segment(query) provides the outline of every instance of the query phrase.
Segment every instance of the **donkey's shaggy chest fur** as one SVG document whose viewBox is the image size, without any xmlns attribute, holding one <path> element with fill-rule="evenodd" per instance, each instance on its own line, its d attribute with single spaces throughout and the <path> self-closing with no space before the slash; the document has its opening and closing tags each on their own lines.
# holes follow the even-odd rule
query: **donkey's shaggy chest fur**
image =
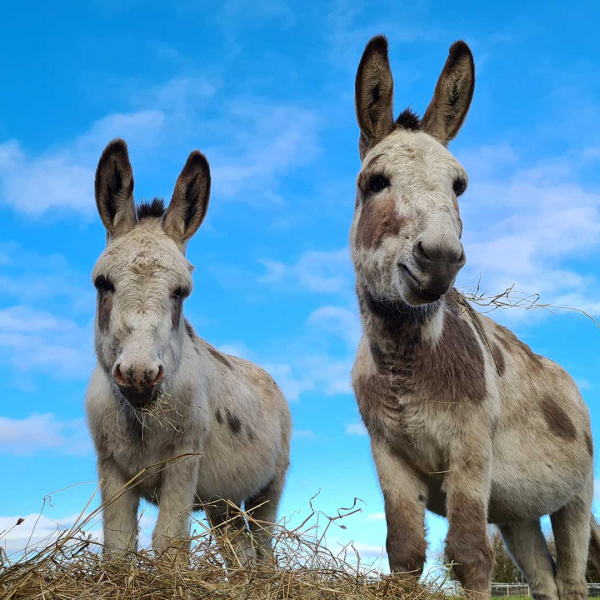
<svg viewBox="0 0 600 600">
<path fill-rule="evenodd" d="M 184 459 L 196 462 L 198 472 L 194 503 L 226 498 L 239 505 L 265 488 L 281 469 L 287 467 L 287 449 L 290 437 L 290 418 L 287 403 L 273 380 L 260 368 L 247 361 L 222 354 L 197 336 L 188 334 L 183 351 L 183 372 L 177 376 L 154 408 L 138 413 L 121 402 L 112 392 L 110 382 L 103 370 L 97 369 L 92 380 L 88 400 L 91 428 L 97 448 L 115 461 L 127 481 L 140 472 L 151 467 L 139 485 L 140 493 L 152 502 L 159 503 L 163 486 L 162 474 L 169 464 L 164 462 L 184 453 L 194 455 Z"/>
<path fill-rule="evenodd" d="M 473 455 L 464 459 L 473 464 L 480 463 L 482 453 L 491 455 L 491 485 L 488 520 L 499 523 L 535 519 L 555 511 L 587 482 L 592 465 L 592 449 L 588 411 L 570 376 L 552 361 L 536 355 L 510 332 L 462 304 L 457 294 L 447 296 L 434 311 L 418 315 L 406 307 L 375 302 L 367 292 L 359 291 L 359 300 L 366 334 L 361 342 L 353 373 L 353 384 L 362 417 L 371 435 L 412 466 L 427 485 L 428 493 L 423 499 L 430 510 L 445 516 L 445 476 L 450 468 L 452 449 L 458 439 L 473 438 Z M 480 438 L 489 438 L 489 447 L 479 447 Z"/>
</svg>

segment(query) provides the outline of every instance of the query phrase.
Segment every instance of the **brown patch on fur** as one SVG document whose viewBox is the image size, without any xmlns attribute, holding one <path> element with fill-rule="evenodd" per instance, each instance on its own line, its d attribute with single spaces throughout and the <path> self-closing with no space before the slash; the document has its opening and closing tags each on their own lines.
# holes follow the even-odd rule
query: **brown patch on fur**
<svg viewBox="0 0 600 600">
<path fill-rule="evenodd" d="M 225 355 L 209 344 L 207 344 L 207 349 L 210 354 L 218 361 L 230 369 L 233 368 L 231 363 Z"/>
<path fill-rule="evenodd" d="M 172 328 L 175 330 L 179 328 L 180 320 L 181 320 L 182 308 L 183 301 L 180 297 L 176 299 L 172 300 Z"/>
<path fill-rule="evenodd" d="M 446 552 L 447 560 L 453 563 L 453 569 L 465 589 L 469 591 L 483 592 L 488 590 L 493 560 L 493 552 L 487 534 L 487 519 L 482 501 L 462 493 L 456 493 L 453 498 L 453 509 L 449 517 L 449 529 L 446 542 Z"/>
<path fill-rule="evenodd" d="M 241 423 L 240 419 L 229 411 L 227 411 L 227 423 L 232 432 L 236 434 L 240 433 L 241 427 Z"/>
<path fill-rule="evenodd" d="M 591 457 L 593 456 L 594 452 L 593 440 L 589 432 L 586 431 L 584 434 L 584 437 L 586 445 L 588 452 Z"/>
<path fill-rule="evenodd" d="M 456 293 L 452 296 L 458 301 L 460 299 L 460 305 L 464 307 L 469 315 L 473 324 L 473 326 L 486 352 L 491 352 L 495 368 L 499 376 L 503 375 L 505 371 L 505 360 L 501 349 L 494 343 L 489 340 L 485 333 L 479 314 L 473 309 L 469 303 Z"/>
<path fill-rule="evenodd" d="M 394 200 L 391 196 L 384 199 L 371 199 L 363 204 L 361 213 L 357 227 L 357 245 L 367 248 L 376 248 L 386 236 L 394 236 L 398 235 L 405 221 L 398 217 Z"/>
<path fill-rule="evenodd" d="M 390 570 L 394 573 L 410 573 L 417 577 L 421 575 L 426 558 L 427 543 L 424 536 L 422 515 L 414 505 L 409 504 L 397 506 L 386 501 L 385 508 L 387 527 L 386 549 L 389 557 Z"/>
<path fill-rule="evenodd" d="M 223 418 L 219 408 L 217 408 L 215 412 L 215 417 L 216 419 L 219 424 L 223 424 Z"/>
<path fill-rule="evenodd" d="M 397 378 L 382 374 L 367 376 L 360 376 L 352 383 L 357 398 L 362 419 L 371 435 L 378 433 L 384 434 L 380 429 L 381 422 L 393 423 L 398 431 L 402 432 L 404 422 L 402 414 L 403 408 L 399 403 L 399 398 L 403 391 L 401 383 Z"/>
<path fill-rule="evenodd" d="M 465 403 L 480 404 L 486 396 L 486 389 L 483 353 L 471 326 L 460 313 L 460 308 L 450 300 L 445 307 L 444 326 L 439 342 L 433 346 L 421 341 L 421 322 L 417 322 L 413 312 L 403 313 L 398 310 L 388 315 L 384 313 L 368 315 L 371 330 L 369 334 L 373 356 L 380 374 L 366 386 L 358 385 L 357 394 L 359 405 L 363 403 L 362 396 L 366 398 L 394 398 L 396 407 L 401 396 L 411 394 L 431 399 L 439 404 L 460 405 Z M 359 293 L 359 300 L 362 311 L 369 310 L 363 294 Z M 369 390 L 375 385 L 381 389 L 377 393 Z M 391 405 L 391 401 L 384 401 L 383 411 L 387 403 Z"/>
<path fill-rule="evenodd" d="M 539 403 L 540 408 L 549 428 L 552 433 L 565 440 L 572 441 L 576 439 L 576 429 L 574 423 L 564 409 L 549 395 L 545 395 Z"/>
<path fill-rule="evenodd" d="M 520 350 L 528 361 L 533 370 L 539 370 L 543 368 L 541 357 L 533 352 L 529 346 L 517 338 L 513 332 L 500 325 L 497 325 L 497 339 L 509 354 L 514 354 L 515 350 Z"/>
<path fill-rule="evenodd" d="M 498 374 L 501 376 L 504 374 L 506 365 L 505 364 L 504 356 L 502 351 L 498 345 L 494 343 L 491 343 L 492 354 L 495 362 Z"/>
<path fill-rule="evenodd" d="M 98 324 L 99 328 L 102 332 L 106 332 L 109 326 L 113 303 L 113 293 L 108 291 L 99 291 L 98 298 Z"/>
</svg>

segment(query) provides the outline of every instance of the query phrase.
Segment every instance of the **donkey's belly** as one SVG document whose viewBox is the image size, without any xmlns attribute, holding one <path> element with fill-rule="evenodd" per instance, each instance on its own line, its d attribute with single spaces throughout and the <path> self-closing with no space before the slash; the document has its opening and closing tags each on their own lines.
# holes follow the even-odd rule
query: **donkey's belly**
<svg viewBox="0 0 600 600">
<path fill-rule="evenodd" d="M 510 488 L 497 483 L 492 484 L 488 513 L 488 522 L 493 523 L 502 523 L 532 521 L 538 519 L 545 514 L 551 514 L 565 505 L 572 496 L 577 488 L 539 491 L 535 492 L 529 482 L 520 482 L 513 481 Z M 446 495 L 441 486 L 441 480 L 431 478 L 427 480 L 429 491 L 427 509 L 437 515 L 447 518 L 446 503 Z"/>
<path fill-rule="evenodd" d="M 277 439 L 257 439 L 252 445 L 239 435 L 227 437 L 210 434 L 203 450 L 204 455 L 200 462 L 200 468 L 197 489 L 197 494 L 201 501 L 210 501 L 219 498 L 230 500 L 238 504 L 253 496 L 270 482 L 275 475 L 281 450 Z"/>
<path fill-rule="evenodd" d="M 502 523 L 531 521 L 536 520 L 545 515 L 554 513 L 568 502 L 579 489 L 588 484 L 592 466 L 583 465 L 574 469 L 555 456 L 555 460 L 549 460 L 533 469 L 530 462 L 517 460 L 506 463 L 499 457 L 495 457 L 492 473 L 492 481 L 489 500 L 488 519 L 489 523 Z M 427 509 L 436 514 L 446 517 L 446 495 L 443 489 L 443 476 L 430 476 L 426 479 L 429 491 Z M 586 476 L 585 468 L 589 469 Z"/>
</svg>

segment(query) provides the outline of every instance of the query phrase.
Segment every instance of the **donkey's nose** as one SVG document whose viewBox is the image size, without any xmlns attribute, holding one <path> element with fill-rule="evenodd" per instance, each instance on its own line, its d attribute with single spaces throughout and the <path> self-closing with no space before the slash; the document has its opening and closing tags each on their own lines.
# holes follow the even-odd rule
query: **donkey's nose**
<svg viewBox="0 0 600 600">
<path fill-rule="evenodd" d="M 118 386 L 123 389 L 130 389 L 139 393 L 143 393 L 153 389 L 163 381 L 165 372 L 162 365 L 156 362 L 137 364 L 123 360 L 115 364 L 113 371 L 113 377 Z"/>
<path fill-rule="evenodd" d="M 467 261 L 459 238 L 453 235 L 435 235 L 430 234 L 419 237 L 413 247 L 413 266 L 412 277 L 416 279 L 420 288 L 430 294 L 438 296 L 445 294 L 453 283 L 458 272 Z"/>
<path fill-rule="evenodd" d="M 465 261 L 465 257 L 462 245 L 459 239 L 453 236 L 443 237 L 435 237 L 434 236 L 418 239 L 414 246 L 413 255 L 420 268 L 425 270 L 432 265 L 439 266 L 446 265 L 451 268 L 454 267 L 458 269 L 464 265 Z"/>
</svg>

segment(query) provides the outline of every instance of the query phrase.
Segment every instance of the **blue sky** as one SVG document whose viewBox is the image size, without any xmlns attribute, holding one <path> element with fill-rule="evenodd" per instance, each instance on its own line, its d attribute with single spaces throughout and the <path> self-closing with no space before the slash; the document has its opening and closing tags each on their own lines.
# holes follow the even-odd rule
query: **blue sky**
<svg viewBox="0 0 600 600">
<path fill-rule="evenodd" d="M 360 332 L 347 244 L 359 164 L 353 102 L 354 76 L 364 45 L 373 34 L 387 34 L 395 80 L 396 112 L 408 105 L 423 114 L 452 41 L 465 38 L 474 53 L 478 76 L 473 105 L 463 130 L 451 148 L 470 173 L 470 188 L 461 200 L 467 263 L 458 283 L 498 293 L 514 283 L 519 291 L 541 294 L 544 302 L 581 308 L 600 318 L 600 289 L 597 254 L 600 243 L 600 59 L 594 27 L 600 15 L 600 6 L 548 2 L 525 9 L 521 2 L 361 2 L 357 0 L 326 3 L 233 0 L 221 3 L 114 1 L 102 2 L 57 2 L 32 8 L 13 3 L 3 9 L 0 81 L 0 264 L 0 469 L 12 492 L 0 495 L 0 531 L 19 517 L 38 513 L 46 493 L 95 479 L 94 458 L 83 420 L 83 395 L 93 363 L 92 328 L 95 295 L 89 273 L 105 241 L 93 200 L 93 173 L 102 148 L 116 135 L 128 140 L 136 181 L 136 199 L 169 195 L 190 150 L 200 148 L 210 160 L 214 185 L 207 219 L 187 251 L 195 267 L 195 290 L 184 309 L 200 335 L 224 350 L 254 360 L 271 371 L 290 399 L 295 423 L 291 470 L 280 514 L 307 513 L 310 496 L 321 491 L 315 505 L 330 515 L 360 497 L 364 511 L 346 520 L 347 530 L 334 530 L 331 543 L 353 539 L 364 556 L 377 556 L 385 540 L 382 504 L 369 450 L 349 384 L 349 373 Z M 598 352 L 599 330 L 580 314 L 514 310 L 495 314 L 538 351 L 564 364 L 579 383 L 592 414 L 596 439 L 600 430 Z M 95 487 L 92 482 L 57 494 L 44 514 L 63 523 L 81 510 Z M 439 519 L 430 519 L 430 538 L 436 551 L 445 527 Z M 21 535 L 16 529 L 8 543 L 16 549 Z"/>
</svg>

